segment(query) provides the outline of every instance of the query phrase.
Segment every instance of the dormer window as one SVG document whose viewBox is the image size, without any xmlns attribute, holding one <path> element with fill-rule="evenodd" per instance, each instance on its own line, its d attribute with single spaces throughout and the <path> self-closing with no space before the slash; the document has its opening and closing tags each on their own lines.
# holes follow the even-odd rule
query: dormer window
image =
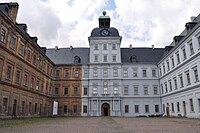
<svg viewBox="0 0 200 133">
<path fill-rule="evenodd" d="M 133 63 L 133 62 L 137 62 L 137 59 L 135 55 L 132 55 L 130 58 L 130 62 Z"/>
<path fill-rule="evenodd" d="M 74 63 L 76 64 L 81 63 L 81 60 L 79 56 L 75 56 L 74 59 Z"/>
</svg>

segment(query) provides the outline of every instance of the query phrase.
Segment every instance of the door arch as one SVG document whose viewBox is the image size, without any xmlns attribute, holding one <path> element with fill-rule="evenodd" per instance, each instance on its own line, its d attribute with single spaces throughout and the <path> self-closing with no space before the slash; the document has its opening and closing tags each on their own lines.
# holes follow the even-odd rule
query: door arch
<svg viewBox="0 0 200 133">
<path fill-rule="evenodd" d="M 107 103 L 103 103 L 101 107 L 101 115 L 104 116 L 110 116 L 110 105 Z"/>
</svg>

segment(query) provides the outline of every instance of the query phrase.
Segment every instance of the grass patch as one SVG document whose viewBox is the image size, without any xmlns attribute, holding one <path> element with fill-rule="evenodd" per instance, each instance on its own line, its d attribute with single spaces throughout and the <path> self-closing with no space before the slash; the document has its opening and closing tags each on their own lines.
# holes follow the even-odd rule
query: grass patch
<svg viewBox="0 0 200 133">
<path fill-rule="evenodd" d="M 39 118 L 23 118 L 7 119 L 0 119 L 0 128 L 7 127 L 11 127 L 20 125 L 29 124 L 37 123 L 42 122 L 50 121 L 60 119 L 65 118 L 67 117 L 41 117 Z"/>
</svg>

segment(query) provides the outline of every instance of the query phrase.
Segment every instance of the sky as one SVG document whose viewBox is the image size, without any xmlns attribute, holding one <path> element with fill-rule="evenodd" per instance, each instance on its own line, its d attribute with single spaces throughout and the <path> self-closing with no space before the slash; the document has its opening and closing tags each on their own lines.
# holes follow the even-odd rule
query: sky
<svg viewBox="0 0 200 133">
<path fill-rule="evenodd" d="M 28 33 L 32 36 L 38 36 L 38 43 L 41 47 L 54 48 L 55 46 L 62 47 L 89 47 L 88 38 L 91 34 L 92 29 L 98 27 L 98 19 L 104 9 L 111 18 L 111 27 L 114 27 L 118 29 L 119 33 L 122 38 L 121 47 L 129 47 L 130 43 L 134 47 L 150 47 L 154 44 L 154 47 L 164 47 L 168 45 L 173 41 L 173 37 L 180 34 L 185 29 L 185 23 L 190 22 L 190 18 L 193 16 L 197 16 L 200 12 L 200 0 L 0 0 L 0 2 L 18 2 L 19 8 L 17 19 L 17 23 L 26 23 L 28 27 Z"/>
</svg>

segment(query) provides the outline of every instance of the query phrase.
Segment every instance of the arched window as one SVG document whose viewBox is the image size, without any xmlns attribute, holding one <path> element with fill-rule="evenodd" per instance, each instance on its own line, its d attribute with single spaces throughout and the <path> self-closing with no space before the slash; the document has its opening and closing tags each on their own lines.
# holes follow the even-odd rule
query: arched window
<svg viewBox="0 0 200 133">
<path fill-rule="evenodd" d="M 130 62 L 133 63 L 133 62 L 137 62 L 137 59 L 135 55 L 132 55 L 130 58 Z"/>
<path fill-rule="evenodd" d="M 74 59 L 74 63 L 76 64 L 81 63 L 81 60 L 79 56 L 75 56 Z"/>
</svg>

